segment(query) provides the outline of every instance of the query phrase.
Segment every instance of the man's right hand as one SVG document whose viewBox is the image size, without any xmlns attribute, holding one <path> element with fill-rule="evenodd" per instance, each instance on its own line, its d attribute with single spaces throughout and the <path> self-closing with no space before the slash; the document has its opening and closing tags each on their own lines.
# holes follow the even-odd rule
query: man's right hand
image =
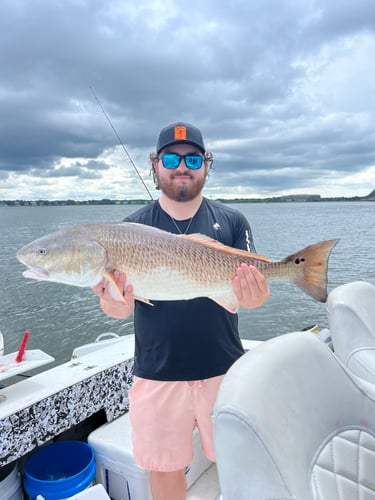
<svg viewBox="0 0 375 500">
<path fill-rule="evenodd" d="M 126 275 L 115 270 L 113 273 L 114 280 L 123 297 L 123 301 L 118 298 L 114 298 L 114 294 L 110 290 L 111 284 L 104 277 L 93 289 L 94 294 L 98 295 L 100 299 L 100 305 L 104 313 L 116 319 L 124 319 L 133 314 L 134 308 L 134 302 L 133 287 L 130 285 L 126 285 Z"/>
</svg>

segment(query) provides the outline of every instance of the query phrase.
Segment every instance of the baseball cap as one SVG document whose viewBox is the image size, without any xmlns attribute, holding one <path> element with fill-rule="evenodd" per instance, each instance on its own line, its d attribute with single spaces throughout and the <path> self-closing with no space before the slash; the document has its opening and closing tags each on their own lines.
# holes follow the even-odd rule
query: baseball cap
<svg viewBox="0 0 375 500">
<path fill-rule="evenodd" d="M 157 154 L 159 154 L 161 150 L 168 146 L 175 144 L 182 144 L 186 143 L 195 146 L 205 153 L 205 147 L 202 135 L 200 130 L 196 127 L 190 124 L 181 122 L 177 122 L 164 127 L 160 132 L 157 144 Z"/>
</svg>

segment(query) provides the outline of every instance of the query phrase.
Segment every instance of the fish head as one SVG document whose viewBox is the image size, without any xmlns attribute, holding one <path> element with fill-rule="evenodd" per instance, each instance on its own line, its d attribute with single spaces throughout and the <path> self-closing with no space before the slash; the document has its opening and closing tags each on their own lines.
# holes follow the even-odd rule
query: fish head
<svg viewBox="0 0 375 500">
<path fill-rule="evenodd" d="M 38 280 L 42 280 L 79 286 L 95 286 L 101 279 L 106 269 L 106 250 L 89 235 L 85 234 L 84 230 L 80 231 L 78 226 L 70 230 L 62 230 L 40 238 L 21 248 L 16 255 L 17 259 L 28 268 L 23 274 L 24 277 Z"/>
</svg>

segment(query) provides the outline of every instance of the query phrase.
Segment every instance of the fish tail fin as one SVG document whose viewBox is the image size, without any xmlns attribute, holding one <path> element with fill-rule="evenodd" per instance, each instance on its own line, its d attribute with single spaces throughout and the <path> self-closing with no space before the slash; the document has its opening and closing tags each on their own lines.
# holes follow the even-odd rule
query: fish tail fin
<svg viewBox="0 0 375 500">
<path fill-rule="evenodd" d="M 324 303 L 327 299 L 327 284 L 328 260 L 331 252 L 339 240 L 327 240 L 309 246 L 287 257 L 284 262 L 293 263 L 295 271 L 291 281 L 298 286 L 308 294 L 317 300 Z"/>
</svg>

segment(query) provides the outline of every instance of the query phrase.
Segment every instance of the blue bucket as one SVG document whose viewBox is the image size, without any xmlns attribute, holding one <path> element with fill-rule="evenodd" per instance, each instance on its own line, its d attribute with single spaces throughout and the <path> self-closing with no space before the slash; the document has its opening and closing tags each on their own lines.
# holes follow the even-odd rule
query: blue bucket
<svg viewBox="0 0 375 500">
<path fill-rule="evenodd" d="M 96 468 L 93 449 L 88 444 L 78 441 L 63 441 L 51 444 L 37 450 L 27 461 L 24 468 L 24 487 L 31 500 L 35 500 L 39 494 L 47 500 L 57 500 L 66 499 L 85 489 L 93 482 L 96 472 Z"/>
</svg>

